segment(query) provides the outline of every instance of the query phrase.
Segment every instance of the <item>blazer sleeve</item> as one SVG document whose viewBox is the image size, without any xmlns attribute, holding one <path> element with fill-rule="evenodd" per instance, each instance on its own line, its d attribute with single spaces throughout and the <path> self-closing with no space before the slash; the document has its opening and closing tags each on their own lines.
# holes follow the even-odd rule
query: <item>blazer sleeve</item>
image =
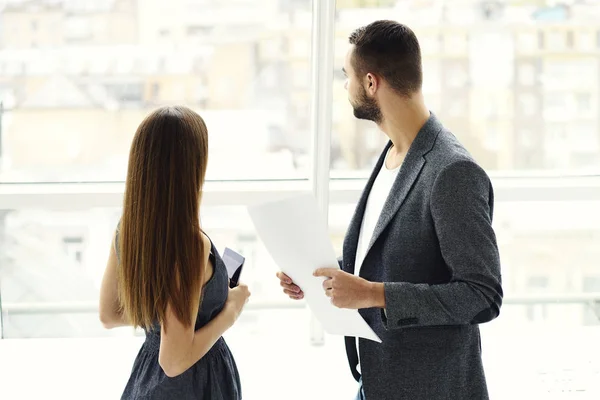
<svg viewBox="0 0 600 400">
<path fill-rule="evenodd" d="M 456 161 L 440 172 L 433 185 L 430 200 L 430 210 L 441 253 L 447 267 L 452 274 L 449 283 L 432 285 L 401 282 L 384 283 L 386 309 L 380 313 L 386 329 L 395 329 L 418 326 L 477 324 L 491 321 L 499 315 L 503 294 L 501 279 L 500 258 L 495 234 L 492 227 L 493 205 L 493 190 L 489 177 L 474 161 Z"/>
</svg>

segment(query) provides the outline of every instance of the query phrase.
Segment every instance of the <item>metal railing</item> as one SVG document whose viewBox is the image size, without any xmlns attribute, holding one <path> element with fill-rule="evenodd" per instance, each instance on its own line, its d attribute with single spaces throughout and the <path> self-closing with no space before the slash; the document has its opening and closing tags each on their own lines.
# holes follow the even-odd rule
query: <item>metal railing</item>
<svg viewBox="0 0 600 400">
<path fill-rule="evenodd" d="M 72 314 L 98 314 L 98 302 L 84 301 L 77 302 L 69 301 L 63 302 L 20 302 L 0 304 L 0 339 L 4 339 L 4 325 L 2 322 L 2 316 L 45 315 Z M 293 301 L 266 302 L 251 302 L 246 305 L 245 310 L 251 311 L 290 309 L 302 309 L 306 307 L 305 301 Z M 140 335 L 144 332 L 139 329 L 131 329 L 132 335 Z"/>
<path fill-rule="evenodd" d="M 86 314 L 98 312 L 98 302 L 83 301 L 85 302 L 51 302 L 5 303 L 2 308 L 2 313 L 9 315 L 55 314 L 74 314 L 81 313 Z M 304 308 L 307 304 L 303 301 L 293 301 L 268 302 L 250 302 L 246 305 L 245 310 L 250 310 L 254 311 L 270 309 L 293 309 Z"/>
<path fill-rule="evenodd" d="M 98 312 L 98 303 L 89 301 L 77 302 L 70 302 L 25 302 L 21 303 L 17 302 L 2 304 L 1 314 L 6 315 L 28 315 L 51 314 L 90 314 Z M 589 293 L 567 294 L 563 293 L 551 294 L 538 294 L 511 296 L 506 297 L 502 300 L 504 305 L 555 305 L 578 304 L 590 307 L 600 321 L 600 292 L 595 293 Z M 307 307 L 306 301 L 258 301 L 248 303 L 246 310 L 251 311 L 293 309 L 302 309 Z M 0 338 L 2 337 L 1 324 L 0 326 Z"/>
<path fill-rule="evenodd" d="M 16 302 L 0 303 L 2 313 L 8 315 L 43 314 L 84 313 L 98 313 L 98 302 L 84 301 L 77 302 L 69 301 L 64 302 Z M 510 305 L 575 304 L 589 305 L 591 307 L 600 307 L 600 292 L 593 293 L 579 293 L 573 294 L 557 293 L 508 296 L 503 299 L 503 305 Z M 296 309 L 306 307 L 306 301 L 286 301 L 265 301 L 249 302 L 245 308 L 247 310 Z"/>
</svg>

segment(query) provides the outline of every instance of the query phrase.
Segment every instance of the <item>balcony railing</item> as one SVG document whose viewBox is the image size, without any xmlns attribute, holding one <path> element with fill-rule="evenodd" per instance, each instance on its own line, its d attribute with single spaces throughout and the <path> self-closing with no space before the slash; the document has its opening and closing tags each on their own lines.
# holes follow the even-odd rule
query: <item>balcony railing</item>
<svg viewBox="0 0 600 400">
<path fill-rule="evenodd" d="M 83 301 L 81 302 L 23 302 L 7 303 L 1 304 L 1 311 L 3 315 L 28 315 L 51 314 L 92 314 L 98 312 L 98 302 Z M 587 306 L 592 310 L 600 321 L 600 292 L 596 293 L 566 294 L 563 293 L 551 294 L 537 294 L 513 296 L 504 297 L 503 301 L 503 305 L 554 305 L 577 304 Z M 250 302 L 246 307 L 247 310 L 252 311 L 305 308 L 307 304 L 303 301 L 264 301 Z M 1 330 L 2 326 L 0 323 L 0 338 L 3 337 Z"/>
</svg>

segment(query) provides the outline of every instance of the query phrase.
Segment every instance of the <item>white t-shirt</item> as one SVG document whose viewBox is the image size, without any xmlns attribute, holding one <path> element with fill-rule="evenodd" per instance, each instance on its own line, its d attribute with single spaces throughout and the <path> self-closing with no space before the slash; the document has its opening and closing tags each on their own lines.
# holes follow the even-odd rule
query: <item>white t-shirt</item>
<svg viewBox="0 0 600 400">
<path fill-rule="evenodd" d="M 374 182 L 371 190 L 368 196 L 367 202 L 359 234 L 355 263 L 354 274 L 358 276 L 376 226 L 384 206 L 401 166 L 391 169 L 387 169 L 384 162 Z M 386 160 L 389 153 L 389 149 L 386 155 Z"/>
<path fill-rule="evenodd" d="M 355 263 L 354 274 L 358 276 L 376 226 L 386 201 L 390 193 L 392 187 L 400 169 L 401 165 L 393 169 L 386 169 L 385 160 L 375 180 L 368 196 L 365 211 L 361 225 L 357 247 Z M 390 154 L 388 149 L 385 159 Z M 358 339 L 356 343 L 358 352 Z M 360 362 L 358 368 L 360 372 Z"/>
</svg>

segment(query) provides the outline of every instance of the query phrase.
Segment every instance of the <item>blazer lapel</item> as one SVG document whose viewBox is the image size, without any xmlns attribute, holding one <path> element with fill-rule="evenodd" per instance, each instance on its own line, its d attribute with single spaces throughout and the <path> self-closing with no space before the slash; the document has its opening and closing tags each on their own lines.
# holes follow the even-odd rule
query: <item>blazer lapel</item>
<svg viewBox="0 0 600 400">
<path fill-rule="evenodd" d="M 359 236 L 368 198 L 369 195 L 375 180 L 384 162 L 388 150 L 392 145 L 391 140 L 386 146 L 372 172 L 362 193 L 348 228 L 343 245 L 343 271 L 353 274 L 355 269 L 355 262 Z"/>
<path fill-rule="evenodd" d="M 398 211 L 416 180 L 421 170 L 425 163 L 425 159 L 422 155 L 413 153 L 407 155 L 391 189 L 380 215 L 369 244 L 367 254 L 375 242 L 383 232 L 394 216 Z"/>
<path fill-rule="evenodd" d="M 444 128 L 432 112 L 430 117 L 420 130 L 412 144 L 400 169 L 385 203 L 371 238 L 365 257 L 365 259 L 374 244 L 386 228 L 401 207 L 407 196 L 417 180 L 421 170 L 425 164 L 425 156 L 432 148 L 439 133 Z M 385 158 L 386 151 L 383 155 Z"/>
</svg>

